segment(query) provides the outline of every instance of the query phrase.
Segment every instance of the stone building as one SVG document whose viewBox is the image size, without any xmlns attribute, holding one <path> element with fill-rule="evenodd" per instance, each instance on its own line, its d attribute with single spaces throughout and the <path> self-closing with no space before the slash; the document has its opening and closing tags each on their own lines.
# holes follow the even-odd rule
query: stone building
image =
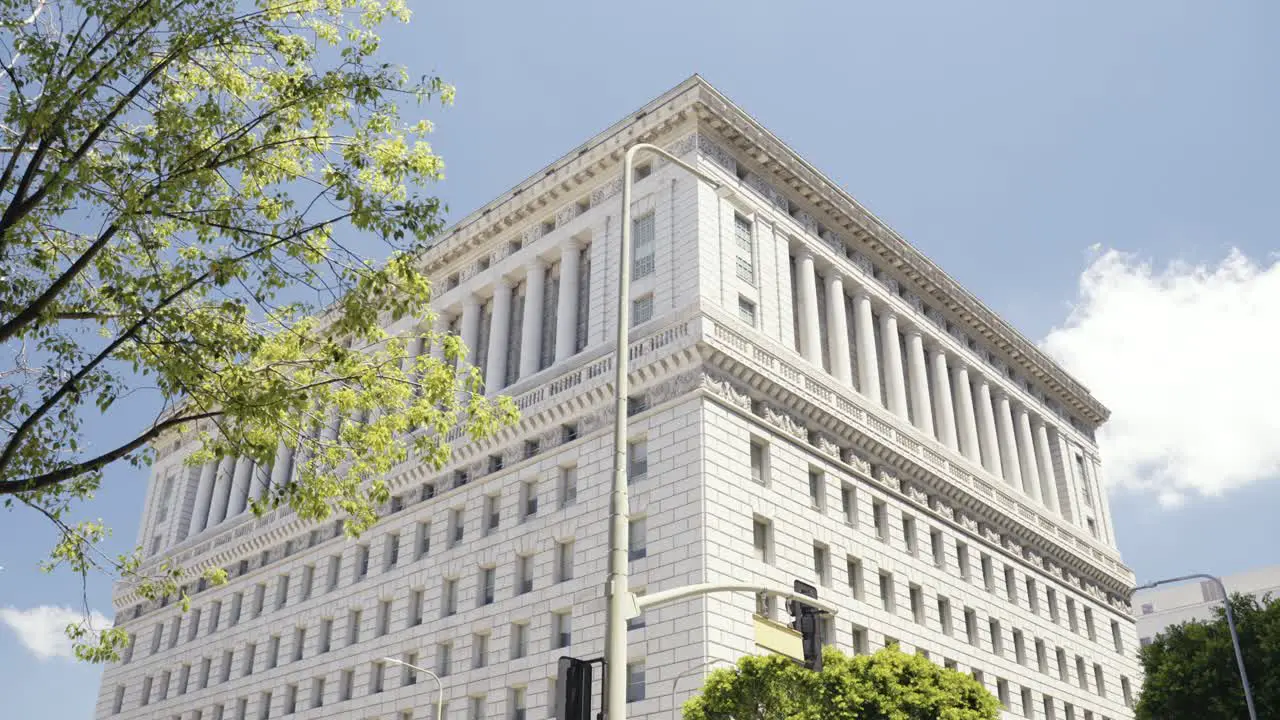
<svg viewBox="0 0 1280 720">
<path fill-rule="evenodd" d="M 636 168 L 630 400 L 631 586 L 644 592 L 715 580 L 808 581 L 842 610 L 822 626 L 828 640 L 847 652 L 868 652 L 892 642 L 980 678 L 1014 716 L 1069 720 L 1131 717 L 1139 670 L 1134 622 L 1124 598 L 1135 581 L 1117 551 L 1093 435 L 1108 411 L 1054 362 L 857 202 L 696 75 L 627 117 L 456 224 L 423 257 L 443 323 L 463 336 L 493 391 L 513 395 L 523 414 L 518 424 L 483 444 L 458 441 L 453 462 L 440 474 L 408 461 L 388 478 L 394 495 L 384 520 L 355 542 L 279 511 L 258 520 L 245 510 L 248 497 L 291 471 L 287 455 L 266 469 L 235 459 L 200 469 L 181 465 L 187 446 L 166 446 L 154 468 L 139 537 L 150 559 L 228 568 L 231 582 L 213 589 L 196 584 L 191 612 L 141 599 L 131 587 L 117 587 L 114 610 L 134 641 L 124 660 L 104 672 L 97 717 L 252 720 L 282 717 L 432 719 L 436 683 L 378 659 L 397 656 L 440 674 L 450 719 L 550 717 L 558 656 L 599 657 L 603 652 L 614 301 L 617 287 L 621 156 L 635 141 L 653 142 L 720 178 L 733 193 L 718 192 L 671 164 L 651 157 Z M 756 651 L 754 629 L 760 617 L 786 621 L 777 598 L 732 594 L 683 601 L 634 619 L 629 635 L 629 716 L 671 719 L 713 666 Z"/>
</svg>

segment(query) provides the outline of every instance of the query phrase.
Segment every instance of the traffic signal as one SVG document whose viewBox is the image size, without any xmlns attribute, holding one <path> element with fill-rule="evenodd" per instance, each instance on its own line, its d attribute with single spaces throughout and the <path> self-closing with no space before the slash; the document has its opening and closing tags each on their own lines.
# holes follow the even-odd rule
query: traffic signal
<svg viewBox="0 0 1280 720">
<path fill-rule="evenodd" d="M 819 618 L 822 611 L 816 607 L 794 600 L 788 600 L 787 608 L 793 619 L 791 627 L 801 633 L 804 662 L 805 667 L 816 672 L 822 671 L 822 644 L 820 635 Z M 817 598 L 817 589 L 811 585 L 796 579 L 793 587 L 797 594 Z"/>
<path fill-rule="evenodd" d="M 559 660 L 556 690 L 555 711 L 555 720 L 591 720 L 592 667 L 591 662 L 562 656 Z"/>
</svg>

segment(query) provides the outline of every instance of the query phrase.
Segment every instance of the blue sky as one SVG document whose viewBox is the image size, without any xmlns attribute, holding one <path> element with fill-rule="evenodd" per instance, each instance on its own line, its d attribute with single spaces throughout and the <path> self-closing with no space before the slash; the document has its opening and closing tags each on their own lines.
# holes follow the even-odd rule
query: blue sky
<svg viewBox="0 0 1280 720">
<path fill-rule="evenodd" d="M 1280 19 L 1275 4 L 1159 2 L 1042 4 L 685 2 L 620 6 L 604 3 L 417 3 L 414 23 L 388 35 L 389 54 L 416 74 L 437 71 L 459 88 L 454 108 L 426 111 L 439 127 L 435 143 L 447 162 L 447 180 L 437 189 L 459 218 L 695 71 L 702 74 L 1024 332 L 1063 359 L 1115 413 L 1102 439 L 1122 553 L 1142 580 L 1201 570 L 1223 574 L 1280 561 L 1280 533 L 1272 512 L 1280 503 L 1280 422 L 1265 405 L 1280 394 L 1280 341 L 1267 335 L 1280 313 L 1280 276 L 1273 211 L 1280 157 L 1277 47 L 1266 41 Z M 91 716 L 99 673 L 47 651 L 44 657 L 24 645 L 11 627 L 0 627 L 0 693 L 13 717 L 81 718 Z M 11 511 L 0 524 L 0 607 L 19 611 L 79 604 L 80 584 L 73 576 L 42 576 L 35 567 L 52 537 L 37 519 Z M 119 467 L 85 513 L 117 527 L 121 550 L 133 542 L 146 473 Z M 99 578 L 88 586 L 91 607 L 110 616 L 110 587 Z"/>
</svg>

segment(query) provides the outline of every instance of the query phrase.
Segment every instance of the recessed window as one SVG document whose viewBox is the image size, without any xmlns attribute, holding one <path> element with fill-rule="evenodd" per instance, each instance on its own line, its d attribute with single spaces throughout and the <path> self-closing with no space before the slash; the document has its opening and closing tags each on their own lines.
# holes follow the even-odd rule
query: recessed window
<svg viewBox="0 0 1280 720">
<path fill-rule="evenodd" d="M 925 625 L 925 614 L 922 588 L 918 585 L 912 584 L 909 587 L 909 598 L 913 620 L 918 624 Z"/>
<path fill-rule="evenodd" d="M 1000 621 L 994 618 L 989 618 L 989 630 L 991 642 L 992 652 L 998 655 L 1003 655 L 1004 646 L 1003 643 L 1003 635 Z"/>
<path fill-rule="evenodd" d="M 627 665 L 627 677 L 626 700 L 628 703 L 641 701 L 645 699 L 645 691 L 646 687 L 645 678 L 645 664 L 642 662 L 634 662 Z"/>
<path fill-rule="evenodd" d="M 558 542 L 556 546 L 556 555 L 555 574 L 556 582 L 564 582 L 573 579 L 574 564 L 573 559 L 574 544 L 572 540 L 571 541 Z"/>
<path fill-rule="evenodd" d="M 634 181 L 640 181 L 650 176 L 652 172 L 652 165 L 648 163 L 644 163 L 636 166 L 634 170 Z"/>
<path fill-rule="evenodd" d="M 536 515 L 538 508 L 538 498 L 537 485 L 536 481 L 531 481 L 522 484 L 521 489 L 520 504 L 522 515 L 522 520 L 526 520 Z"/>
<path fill-rule="evenodd" d="M 496 586 L 496 570 L 493 568 L 482 568 L 479 575 L 479 580 L 478 605 L 483 606 L 491 604 L 495 601 Z"/>
<path fill-rule="evenodd" d="M 648 465 L 647 442 L 643 439 L 630 442 L 628 446 L 628 483 L 640 482 L 646 478 Z"/>
<path fill-rule="evenodd" d="M 477 633 L 472 635 L 472 669 L 478 669 L 487 666 L 489 634 L 485 633 Z"/>
<path fill-rule="evenodd" d="M 758 517 L 753 520 L 753 540 L 756 559 L 767 564 L 773 564 L 773 549 L 772 526 L 768 520 Z"/>
<path fill-rule="evenodd" d="M 754 258 L 754 245 L 751 221 L 739 214 L 735 214 L 735 268 L 738 279 L 751 285 L 755 285 Z"/>
<path fill-rule="evenodd" d="M 813 547 L 813 559 L 815 575 L 819 584 L 825 587 L 830 587 L 830 553 L 829 549 L 826 545 L 819 543 L 815 543 Z"/>
<path fill-rule="evenodd" d="M 484 535 L 489 535 L 499 527 L 500 521 L 499 497 L 495 495 L 490 495 L 485 497 L 484 502 Z"/>
<path fill-rule="evenodd" d="M 628 532 L 629 546 L 629 559 L 633 561 L 642 559 L 647 557 L 647 529 L 646 518 L 640 517 L 638 518 L 632 518 L 629 522 Z"/>
<path fill-rule="evenodd" d="M 962 579 L 966 581 L 971 581 L 971 569 L 969 559 L 968 546 L 963 542 L 957 540 L 956 547 L 957 565 Z"/>
<path fill-rule="evenodd" d="M 632 245 L 633 252 L 632 279 L 636 280 L 647 276 L 653 273 L 655 268 L 655 220 L 654 213 L 650 212 L 633 220 Z"/>
<path fill-rule="evenodd" d="M 892 573 L 881 571 L 879 574 L 879 585 L 881 604 L 883 609 L 887 612 L 891 613 L 895 612 L 896 603 L 894 593 L 894 581 Z"/>
<path fill-rule="evenodd" d="M 511 655 L 512 659 L 519 659 L 525 657 L 528 653 L 528 623 L 513 623 L 511 627 Z"/>
<path fill-rule="evenodd" d="M 641 324 L 652 319 L 654 310 L 654 297 L 652 293 L 647 293 L 635 299 L 632 306 L 632 317 L 631 322 L 632 326 Z"/>
<path fill-rule="evenodd" d="M 740 296 L 738 302 L 738 307 L 739 319 L 744 323 L 752 327 L 756 327 L 757 311 L 756 303 L 744 297 Z"/>
<path fill-rule="evenodd" d="M 825 510 L 825 474 L 820 470 L 810 468 L 808 475 L 808 485 L 810 501 L 811 506 L 820 511 Z"/>
<path fill-rule="evenodd" d="M 442 594 L 442 616 L 448 617 L 457 613 L 457 582 L 456 578 L 449 578 L 444 580 Z"/>
<path fill-rule="evenodd" d="M 946 635 L 950 636 L 953 631 L 953 626 L 951 606 L 949 598 L 941 596 L 937 596 L 937 606 L 941 630 Z"/>
<path fill-rule="evenodd" d="M 577 472 L 577 466 L 567 466 L 560 469 L 558 495 L 559 493 L 559 506 L 563 508 L 576 503 L 578 489 Z"/>
<path fill-rule="evenodd" d="M 857 527 L 857 499 L 855 487 L 846 483 L 841 486 L 841 501 L 842 511 L 846 524 L 853 527 Z"/>
<path fill-rule="evenodd" d="M 855 600 L 863 600 L 864 594 L 863 565 L 861 560 L 852 556 L 848 556 L 846 562 L 847 578 L 850 591 Z"/>
<path fill-rule="evenodd" d="M 914 518 L 904 513 L 902 517 L 902 527 L 905 547 L 908 553 L 914 556 L 918 554 L 918 545 L 916 529 L 916 522 Z"/>
<path fill-rule="evenodd" d="M 552 613 L 552 643 L 554 649 L 561 649 L 569 647 L 572 641 L 572 629 L 571 614 L 567 611 Z"/>
<path fill-rule="evenodd" d="M 873 500 L 872 507 L 875 526 L 876 537 L 883 542 L 888 542 L 890 538 L 888 523 L 888 510 L 884 501 L 878 500 Z"/>
<path fill-rule="evenodd" d="M 758 484 L 767 486 L 769 475 L 769 459 L 768 446 L 764 441 L 753 438 L 750 443 L 750 449 L 751 479 Z"/>
</svg>

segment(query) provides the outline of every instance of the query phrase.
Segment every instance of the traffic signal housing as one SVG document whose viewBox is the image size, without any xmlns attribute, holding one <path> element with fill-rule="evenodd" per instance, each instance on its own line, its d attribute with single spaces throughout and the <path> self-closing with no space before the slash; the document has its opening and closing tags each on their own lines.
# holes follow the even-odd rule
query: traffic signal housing
<svg viewBox="0 0 1280 720">
<path fill-rule="evenodd" d="M 801 633 L 804 667 L 819 673 L 822 669 L 822 644 L 820 634 L 819 619 L 822 612 L 819 608 L 796 600 L 788 600 L 787 608 L 793 619 L 791 627 Z M 814 586 L 796 579 L 793 586 L 796 593 L 817 599 L 817 591 Z"/>
<path fill-rule="evenodd" d="M 592 662 L 569 657 L 560 657 L 559 662 L 556 690 L 555 713 L 556 720 L 591 720 L 592 680 Z"/>
</svg>

